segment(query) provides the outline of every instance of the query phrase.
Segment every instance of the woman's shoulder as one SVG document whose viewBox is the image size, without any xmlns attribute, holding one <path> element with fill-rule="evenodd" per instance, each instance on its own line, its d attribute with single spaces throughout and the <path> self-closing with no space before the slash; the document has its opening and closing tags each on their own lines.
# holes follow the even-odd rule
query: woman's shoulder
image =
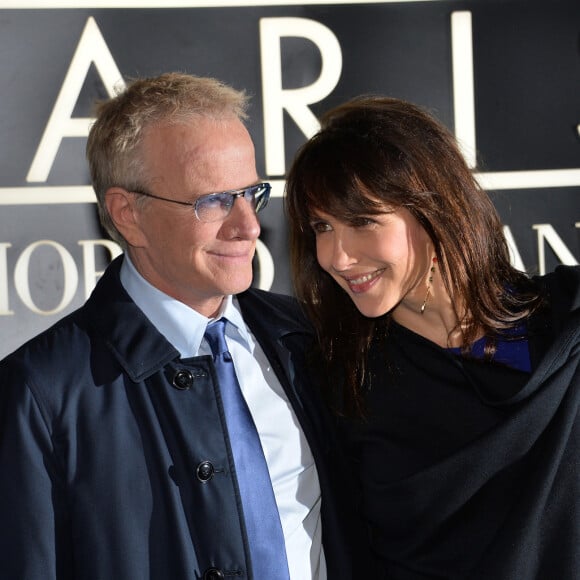
<svg viewBox="0 0 580 580">
<path fill-rule="evenodd" d="M 564 342 L 568 344 L 576 342 L 580 324 L 580 266 L 558 266 L 551 272 L 542 276 L 532 278 L 540 288 L 544 298 L 542 308 L 535 312 L 528 321 L 528 335 L 532 357 L 538 360 L 543 356 L 552 345 Z"/>
<path fill-rule="evenodd" d="M 580 266 L 576 265 L 572 266 L 560 265 L 551 272 L 541 276 L 537 276 L 532 279 L 541 287 L 547 298 L 552 309 L 559 311 L 564 315 L 576 309 L 580 308 Z"/>
</svg>

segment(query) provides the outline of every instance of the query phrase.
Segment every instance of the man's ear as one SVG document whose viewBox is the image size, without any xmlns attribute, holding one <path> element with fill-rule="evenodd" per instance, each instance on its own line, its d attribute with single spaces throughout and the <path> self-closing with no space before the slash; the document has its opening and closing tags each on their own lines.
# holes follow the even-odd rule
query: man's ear
<svg viewBox="0 0 580 580">
<path fill-rule="evenodd" d="M 145 242 L 145 238 L 141 229 L 139 220 L 140 214 L 139 209 L 135 204 L 135 195 L 120 187 L 110 187 L 105 194 L 105 204 L 110 217 L 117 229 L 130 246 L 138 247 L 143 246 Z"/>
</svg>

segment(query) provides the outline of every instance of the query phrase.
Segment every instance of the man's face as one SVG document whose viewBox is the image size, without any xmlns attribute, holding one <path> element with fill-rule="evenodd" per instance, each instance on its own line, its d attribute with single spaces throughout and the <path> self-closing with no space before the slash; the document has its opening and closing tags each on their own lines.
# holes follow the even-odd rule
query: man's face
<svg viewBox="0 0 580 580">
<path fill-rule="evenodd" d="M 260 228 L 255 212 L 246 199 L 237 198 L 228 216 L 222 221 L 203 223 L 196 218 L 193 207 L 174 204 L 166 201 L 149 198 L 141 205 L 135 205 L 139 234 L 131 243 L 129 251 L 136 268 L 149 282 L 162 291 L 207 316 L 215 315 L 225 295 L 238 293 L 248 288 L 252 280 L 252 261 Z M 149 193 L 180 201 L 195 201 L 200 195 L 247 187 L 258 181 L 253 144 L 247 130 L 239 120 L 232 118 L 225 121 L 216 121 L 209 119 L 197 119 L 187 124 L 160 125 L 150 128 L 143 142 L 143 152 Z"/>
</svg>

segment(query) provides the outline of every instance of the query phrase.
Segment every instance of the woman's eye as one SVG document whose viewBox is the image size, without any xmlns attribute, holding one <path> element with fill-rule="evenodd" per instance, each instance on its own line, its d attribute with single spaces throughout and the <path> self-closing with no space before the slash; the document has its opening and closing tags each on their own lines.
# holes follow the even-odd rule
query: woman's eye
<svg viewBox="0 0 580 580">
<path fill-rule="evenodd" d="M 328 231 L 330 231 L 331 228 L 329 224 L 325 222 L 319 221 L 315 221 L 317 222 L 311 222 L 310 226 L 315 233 L 322 233 Z"/>
<path fill-rule="evenodd" d="M 361 217 L 363 216 L 356 218 L 351 221 L 351 226 L 354 227 L 363 227 L 376 224 L 376 220 L 373 219 L 369 217 Z"/>
</svg>

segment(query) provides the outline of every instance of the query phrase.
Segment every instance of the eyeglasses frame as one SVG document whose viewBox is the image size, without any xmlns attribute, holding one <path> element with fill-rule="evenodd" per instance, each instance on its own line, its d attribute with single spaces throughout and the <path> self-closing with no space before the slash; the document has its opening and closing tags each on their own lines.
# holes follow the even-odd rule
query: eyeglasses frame
<svg viewBox="0 0 580 580">
<path fill-rule="evenodd" d="M 261 182 L 243 188 L 218 192 L 203 194 L 193 201 L 185 201 L 172 199 L 160 196 L 143 191 L 134 189 L 130 190 L 131 193 L 176 204 L 180 205 L 193 207 L 194 213 L 197 219 L 203 223 L 212 223 L 220 220 L 213 220 L 209 222 L 203 220 L 198 216 L 197 205 L 200 200 L 206 199 L 212 196 L 228 194 L 232 199 L 232 203 L 228 212 L 223 219 L 227 218 L 232 209 L 236 199 L 240 197 L 245 197 L 248 191 L 255 188 L 263 188 L 264 192 L 259 199 L 261 203 L 259 207 L 255 208 L 256 214 L 264 209 L 268 203 L 271 191 L 271 184 L 268 182 Z"/>
</svg>

